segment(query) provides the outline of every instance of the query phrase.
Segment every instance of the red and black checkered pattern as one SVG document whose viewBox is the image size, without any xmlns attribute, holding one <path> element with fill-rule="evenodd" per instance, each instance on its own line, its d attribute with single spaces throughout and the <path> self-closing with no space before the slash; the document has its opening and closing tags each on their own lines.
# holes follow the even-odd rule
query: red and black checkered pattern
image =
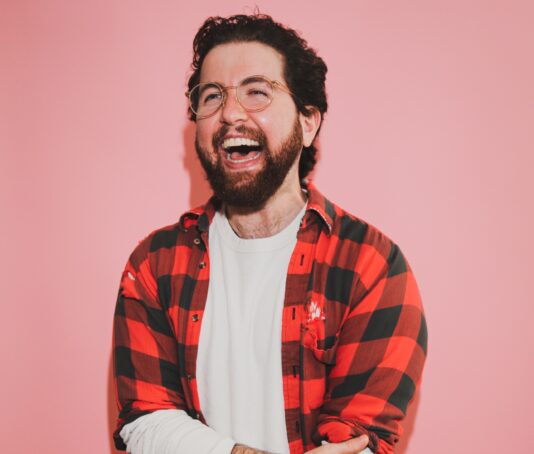
<svg viewBox="0 0 534 454">
<path fill-rule="evenodd" d="M 397 245 L 374 227 L 347 213 L 324 198 L 310 182 L 308 186 L 308 205 L 289 264 L 282 322 L 282 363 L 286 426 L 291 454 L 304 452 L 319 444 L 322 439 L 338 442 L 363 434 L 369 434 L 371 450 L 380 453 L 391 453 L 403 430 L 399 425 L 420 381 L 426 353 L 427 331 L 417 285 L 407 262 Z M 196 378 L 196 357 L 209 280 L 208 228 L 219 202 L 213 198 L 205 206 L 185 213 L 178 223 L 155 231 L 142 241 L 131 255 L 122 277 L 116 308 L 114 326 L 114 363 L 120 413 L 115 439 L 117 448 L 126 449 L 119 433 L 123 425 L 146 413 L 161 409 L 182 409 L 205 423 L 200 407 Z"/>
</svg>

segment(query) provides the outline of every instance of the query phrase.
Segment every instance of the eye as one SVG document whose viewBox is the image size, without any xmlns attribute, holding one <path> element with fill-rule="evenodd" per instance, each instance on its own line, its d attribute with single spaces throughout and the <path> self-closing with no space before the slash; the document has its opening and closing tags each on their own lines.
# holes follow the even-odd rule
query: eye
<svg viewBox="0 0 534 454">
<path fill-rule="evenodd" d="M 272 88 L 270 82 L 261 77 L 255 76 L 246 79 L 242 81 L 238 89 L 241 92 L 237 94 L 242 95 L 242 99 L 247 99 L 251 102 L 264 102 L 269 100 L 272 96 Z"/>
<path fill-rule="evenodd" d="M 222 94 L 218 91 L 215 91 L 203 94 L 201 101 L 202 104 L 206 104 L 210 103 L 217 102 L 221 99 Z"/>
<path fill-rule="evenodd" d="M 216 104 L 220 102 L 222 97 L 222 94 L 220 89 L 217 85 L 208 83 L 204 85 L 200 85 L 198 89 L 199 91 L 199 105 L 205 105 Z"/>
<path fill-rule="evenodd" d="M 267 91 L 267 90 L 260 88 L 256 87 L 252 87 L 248 89 L 246 94 L 247 96 L 264 97 L 268 97 L 269 95 Z"/>
</svg>

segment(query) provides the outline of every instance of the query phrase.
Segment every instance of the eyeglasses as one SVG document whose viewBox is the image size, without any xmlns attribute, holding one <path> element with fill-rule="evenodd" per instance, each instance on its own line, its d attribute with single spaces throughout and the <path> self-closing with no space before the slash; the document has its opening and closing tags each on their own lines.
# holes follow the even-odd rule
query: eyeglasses
<svg viewBox="0 0 534 454">
<path fill-rule="evenodd" d="M 202 83 L 195 86 L 191 91 L 186 93 L 189 98 L 191 111 L 195 114 L 197 119 L 201 119 L 206 118 L 216 113 L 226 101 L 229 89 L 236 89 L 236 101 L 248 112 L 258 112 L 267 108 L 273 100 L 275 88 L 279 88 L 292 96 L 294 96 L 288 88 L 280 82 L 271 80 L 263 76 L 258 75 L 245 78 L 236 86 L 223 86 L 216 82 Z"/>
</svg>

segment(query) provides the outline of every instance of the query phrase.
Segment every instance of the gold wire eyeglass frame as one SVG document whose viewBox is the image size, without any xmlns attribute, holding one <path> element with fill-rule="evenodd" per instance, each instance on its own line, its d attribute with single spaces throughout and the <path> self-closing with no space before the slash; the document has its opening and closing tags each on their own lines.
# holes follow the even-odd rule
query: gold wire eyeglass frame
<svg viewBox="0 0 534 454">
<path fill-rule="evenodd" d="M 198 84 L 185 94 L 189 99 L 189 106 L 192 112 L 196 115 L 196 119 L 204 119 L 212 116 L 220 110 L 225 104 L 228 94 L 228 89 L 235 89 L 235 100 L 246 112 L 259 112 L 266 109 L 271 104 L 274 97 L 271 95 L 267 104 L 258 108 L 248 108 L 244 106 L 239 99 L 238 94 L 238 88 L 242 86 L 246 82 L 250 80 L 261 80 L 266 82 L 270 85 L 273 92 L 277 88 L 281 89 L 296 99 L 295 95 L 289 90 L 289 88 L 280 82 L 275 80 L 271 80 L 264 76 L 260 75 L 253 75 L 245 78 L 238 83 L 238 85 L 232 86 L 224 86 L 216 82 L 207 82 Z M 199 116 L 194 107 L 193 93 L 204 85 L 216 86 L 221 92 L 223 97 L 218 107 L 212 112 L 206 115 Z"/>
</svg>

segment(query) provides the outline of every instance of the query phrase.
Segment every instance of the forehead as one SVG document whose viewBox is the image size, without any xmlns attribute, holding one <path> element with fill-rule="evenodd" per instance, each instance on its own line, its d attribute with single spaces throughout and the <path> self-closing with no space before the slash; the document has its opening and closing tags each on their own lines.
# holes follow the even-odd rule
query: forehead
<svg viewBox="0 0 534 454">
<path fill-rule="evenodd" d="M 200 82 L 218 82 L 224 85 L 234 85 L 246 77 L 253 75 L 262 75 L 274 80 L 285 82 L 283 75 L 284 65 L 284 58 L 280 53 L 271 47 L 258 42 L 239 42 L 235 43 L 228 43 L 216 46 L 208 52 L 201 67 Z"/>
</svg>

